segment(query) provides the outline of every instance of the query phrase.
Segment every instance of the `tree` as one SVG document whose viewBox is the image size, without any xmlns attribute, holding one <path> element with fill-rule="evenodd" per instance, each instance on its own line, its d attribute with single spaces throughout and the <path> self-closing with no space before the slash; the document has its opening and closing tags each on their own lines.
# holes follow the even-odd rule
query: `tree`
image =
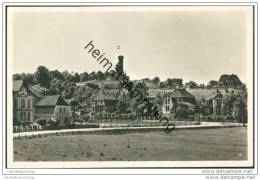
<svg viewBox="0 0 260 180">
<path fill-rule="evenodd" d="M 152 79 L 153 84 L 157 85 L 160 81 L 159 77 L 156 77 Z"/>
<path fill-rule="evenodd" d="M 64 85 L 63 82 L 65 82 L 59 79 L 54 78 L 53 80 L 52 78 L 51 85 L 51 89 L 55 89 L 58 93 L 59 94 L 61 94 L 64 89 Z"/>
<path fill-rule="evenodd" d="M 107 78 L 111 76 L 109 71 L 105 71 L 104 76 L 105 74 L 105 78 Z"/>
<path fill-rule="evenodd" d="M 214 80 L 212 80 L 208 82 L 207 87 L 212 88 L 213 87 L 217 87 L 218 86 L 218 82 Z"/>
<path fill-rule="evenodd" d="M 73 97 L 75 90 L 75 83 L 69 82 L 71 83 L 66 83 L 64 86 L 64 94 L 65 98 L 68 98 L 69 99 Z"/>
<path fill-rule="evenodd" d="M 180 102 L 182 103 L 178 103 L 175 113 L 176 113 L 176 117 L 181 118 L 189 118 L 190 115 L 195 115 L 196 111 L 196 107 L 193 105 L 189 103 L 185 102 Z"/>
<path fill-rule="evenodd" d="M 75 119 L 76 113 L 75 114 L 78 104 L 79 104 L 78 101 L 74 100 L 73 99 L 70 103 L 71 106 L 73 111 L 73 118 L 75 123 Z"/>
<path fill-rule="evenodd" d="M 233 108 L 235 118 L 240 122 L 244 123 L 243 124 L 247 122 L 247 106 L 242 97 L 241 96 L 237 96 L 236 100 L 234 101 Z"/>
<path fill-rule="evenodd" d="M 73 80 L 72 78 L 72 82 L 76 82 L 74 83 L 79 82 L 80 82 L 80 75 L 76 72 L 74 75 Z"/>
<path fill-rule="evenodd" d="M 130 103 L 130 111 L 135 113 L 136 112 L 137 112 L 138 105 L 141 103 L 139 103 L 133 98 L 131 98 Z"/>
<path fill-rule="evenodd" d="M 22 76 L 19 74 L 13 74 L 13 80 L 22 80 Z"/>
<path fill-rule="evenodd" d="M 99 71 L 96 73 L 96 77 L 98 80 L 102 80 L 105 79 L 105 76 L 103 72 Z"/>
<path fill-rule="evenodd" d="M 69 72 L 66 70 L 62 72 L 62 74 L 65 80 L 68 81 Z"/>
<path fill-rule="evenodd" d="M 166 82 L 166 86 L 173 87 L 182 87 L 183 85 L 183 79 L 179 78 L 175 78 L 171 79 L 172 78 L 167 78 Z"/>
<path fill-rule="evenodd" d="M 126 113 L 127 111 L 128 106 L 126 102 L 124 101 L 118 101 L 116 108 L 118 113 Z"/>
<path fill-rule="evenodd" d="M 159 82 L 160 89 L 161 88 L 166 88 L 167 84 L 166 86 L 166 82 Z"/>
<path fill-rule="evenodd" d="M 138 95 L 139 94 L 143 96 L 148 96 L 148 88 L 144 82 L 139 82 L 134 86 L 133 90 L 128 91 L 128 95 L 133 98 L 135 96 L 136 96 L 139 98 L 141 97 L 137 96 L 137 93 L 138 91 Z"/>
<path fill-rule="evenodd" d="M 29 73 L 28 73 L 24 76 L 23 80 L 24 78 L 24 82 L 28 85 L 30 85 L 34 84 L 35 79 L 34 81 L 34 75 Z"/>
<path fill-rule="evenodd" d="M 177 101 L 173 100 L 171 101 L 173 101 L 172 104 L 172 108 L 170 110 L 171 115 L 172 114 L 176 114 L 177 109 L 178 105 Z"/>
<path fill-rule="evenodd" d="M 96 75 L 95 71 L 94 71 L 90 73 L 90 75 L 89 79 L 91 80 L 95 80 L 96 79 Z"/>
<path fill-rule="evenodd" d="M 83 82 L 90 80 L 89 79 L 89 74 L 86 72 L 82 73 L 80 75 L 80 81 Z"/>
<path fill-rule="evenodd" d="M 172 81 L 172 85 L 176 87 L 182 87 L 183 85 L 183 79 L 179 78 L 173 78 Z"/>
<path fill-rule="evenodd" d="M 51 78 L 54 79 L 55 78 L 61 80 L 65 80 L 65 79 L 62 73 L 57 70 L 53 70 L 55 71 L 50 71 Z"/>
<path fill-rule="evenodd" d="M 37 69 L 36 73 L 35 71 L 35 78 L 37 82 L 38 83 L 42 86 L 48 88 L 50 87 L 51 77 L 49 71 L 46 67 L 42 66 L 40 66 Z"/>
<path fill-rule="evenodd" d="M 163 98 L 159 93 L 156 95 L 155 102 L 154 103 L 159 107 L 161 107 L 163 104 Z"/>
<path fill-rule="evenodd" d="M 233 74 L 229 75 L 225 74 L 223 76 L 222 74 L 218 82 L 220 86 L 225 87 L 241 87 L 243 85 L 241 81 L 238 77 L 237 75 Z"/>
<path fill-rule="evenodd" d="M 72 82 L 74 82 L 74 75 L 70 73 L 66 70 L 62 72 L 63 78 L 64 76 L 65 81 Z"/>
<path fill-rule="evenodd" d="M 167 78 L 166 83 L 167 86 L 172 86 L 172 80 L 169 78 Z"/>
<path fill-rule="evenodd" d="M 198 88 L 198 84 L 196 82 L 192 81 L 189 82 L 185 84 L 186 86 L 186 88 Z"/>
</svg>

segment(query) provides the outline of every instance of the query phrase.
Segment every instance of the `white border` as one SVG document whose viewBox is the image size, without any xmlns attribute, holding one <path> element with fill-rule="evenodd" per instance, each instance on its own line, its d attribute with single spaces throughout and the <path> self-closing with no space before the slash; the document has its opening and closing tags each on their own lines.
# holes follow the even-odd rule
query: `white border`
<svg viewBox="0 0 260 180">
<path fill-rule="evenodd" d="M 116 169 L 102 169 L 102 173 L 107 174 L 121 174 L 122 171 L 124 175 L 125 174 L 137 174 L 158 174 L 158 172 L 161 174 L 174 174 L 183 174 L 187 174 L 187 169 L 161 169 L 158 171 L 154 169 L 120 169 L 122 170 Z M 38 175 L 38 173 L 43 174 L 47 173 L 50 174 L 65 173 L 72 174 L 70 173 L 83 174 L 94 174 L 100 174 L 100 169 L 70 169 L 69 171 L 65 169 L 40 169 L 34 170 L 33 169 L 34 173 L 30 172 L 29 168 L 25 171 L 29 172 L 28 171 L 33 174 L 37 172 Z M 198 169 L 189 169 L 189 173 L 188 174 L 200 174 L 202 170 Z M 186 4 L 188 3 L 179 3 L 176 5 L 199 5 L 197 4 L 192 3 Z M 214 3 L 206 4 L 208 3 L 198 4 L 200 5 L 219 5 L 219 3 Z M 55 2 L 55 5 L 71 5 L 71 3 L 64 3 L 56 4 Z M 11 170 L 5 170 L 6 173 L 15 173 L 15 171 Z M 85 5 L 107 5 L 105 4 L 95 4 L 91 3 L 91 4 L 86 3 Z M 162 5 L 174 5 L 170 3 L 162 3 L 164 4 L 159 4 Z M 114 3 L 114 5 L 127 5 L 124 3 L 125 4 L 118 3 Z M 234 5 L 233 3 L 225 3 L 222 5 Z M 147 5 L 146 3 L 139 3 L 135 5 Z M 245 3 L 237 3 L 236 5 L 245 5 Z M 37 3 L 37 5 L 47 5 L 42 3 L 41 3 Z M 257 124 L 257 120 L 255 120 L 255 127 L 253 128 L 256 128 Z M 27 4 L 26 2 L 26 5 L 34 5 L 34 3 L 31 3 Z M 159 3 L 153 4 L 155 3 L 152 3 L 148 5 L 159 5 L 157 4 Z M 248 5 L 255 5 L 255 3 L 248 3 Z M 14 5 L 13 3 L 8 4 L 7 2 L 5 5 Z M 256 60 L 255 63 L 255 70 L 257 65 L 258 65 Z M 255 59 L 257 56 L 257 51 L 255 51 Z M 5 123 L 3 120 L 3 127 L 5 127 Z M 3 67 L 5 67 L 5 62 L 3 62 Z M 198 167 L 203 166 L 201 163 Z M 19 4 L 15 4 L 18 5 L 24 5 L 20 3 Z M 5 128 L 1 128 L 4 130 L 4 134 L 5 132 Z M 51 168 L 50 164 L 47 166 Z M 257 30 L 257 27 L 255 27 L 255 30 Z M 254 119 L 257 119 L 256 115 Z M 255 137 L 255 140 L 257 140 L 257 137 Z M 107 165 L 111 166 L 111 163 Z M 257 22 L 257 19 L 254 20 Z M 4 73 L 4 78 L 5 78 L 5 74 Z M 82 3 L 79 5 L 83 5 Z M 256 5 L 255 8 L 257 8 Z M 2 25 L 5 26 L 5 24 Z M 257 48 L 256 45 L 255 48 Z M 256 149 L 255 152 L 257 152 Z M 11 92 L 6 92 L 9 93 Z M 256 129 L 255 130 L 257 133 Z M 3 71 L 4 72 L 4 68 Z"/>
</svg>

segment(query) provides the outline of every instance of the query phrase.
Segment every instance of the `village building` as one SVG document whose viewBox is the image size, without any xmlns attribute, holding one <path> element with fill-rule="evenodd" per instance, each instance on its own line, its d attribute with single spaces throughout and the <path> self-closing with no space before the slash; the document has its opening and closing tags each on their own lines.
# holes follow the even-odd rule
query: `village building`
<svg viewBox="0 0 260 180">
<path fill-rule="evenodd" d="M 54 95 L 52 96 L 46 96 L 42 98 L 39 102 L 35 104 L 35 120 L 37 123 L 37 120 L 42 119 L 57 121 L 59 121 L 59 125 L 66 125 L 71 123 L 71 110 L 69 104 L 59 95 Z"/>
<path fill-rule="evenodd" d="M 187 102 L 196 105 L 196 101 L 195 97 L 184 89 L 182 88 L 176 88 L 173 92 L 167 93 L 164 95 L 163 100 L 162 111 L 163 115 L 169 115 L 171 114 L 171 110 L 174 105 L 175 104 L 179 102 Z"/>
<path fill-rule="evenodd" d="M 43 97 L 44 91 L 46 89 L 42 88 L 40 89 L 38 85 L 32 86 L 27 85 L 23 80 L 14 80 L 13 83 L 13 125 L 27 125 L 33 122 L 35 113 L 34 110 L 34 105 Z"/>
<path fill-rule="evenodd" d="M 212 116 L 221 115 L 223 111 L 223 106 L 224 106 L 223 102 L 224 98 L 223 94 L 220 92 L 214 92 L 213 94 L 209 96 L 204 98 L 202 101 L 203 101 L 204 111 L 203 113 L 207 115 L 212 115 L 210 114 L 214 115 Z"/>
<path fill-rule="evenodd" d="M 101 90 L 99 90 L 95 96 L 92 102 L 92 110 L 97 114 L 112 113 L 116 111 L 116 105 L 118 101 L 118 99 L 114 96 L 111 94 L 106 93 Z"/>
<path fill-rule="evenodd" d="M 117 110 L 117 106 L 119 101 L 129 102 L 129 98 L 127 95 L 127 90 L 120 88 L 121 89 L 117 89 L 111 90 L 106 89 L 98 90 L 95 94 L 94 92 L 91 102 L 92 100 L 92 109 L 91 116 L 96 115 L 102 115 L 106 114 L 115 113 Z"/>
</svg>

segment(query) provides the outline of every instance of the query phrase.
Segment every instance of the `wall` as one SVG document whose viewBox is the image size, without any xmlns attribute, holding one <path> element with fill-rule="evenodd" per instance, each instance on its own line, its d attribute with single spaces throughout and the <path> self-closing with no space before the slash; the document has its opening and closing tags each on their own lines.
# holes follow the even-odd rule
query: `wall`
<svg viewBox="0 0 260 180">
<path fill-rule="evenodd" d="M 34 97 L 27 94 L 27 91 L 26 93 L 24 89 L 23 91 L 22 91 L 18 93 L 17 102 L 17 120 L 21 122 L 33 122 L 34 118 L 34 114 L 33 101 Z"/>
<path fill-rule="evenodd" d="M 73 119 L 71 116 L 71 110 L 70 106 L 57 106 L 59 105 L 55 106 L 54 114 L 56 118 L 60 121 L 59 125 L 66 125 L 72 123 Z"/>
<path fill-rule="evenodd" d="M 170 111 L 172 107 L 173 106 L 171 97 L 167 95 L 167 96 L 164 97 L 163 100 L 162 113 L 165 115 L 169 115 L 170 113 Z M 167 105 L 169 107 L 169 111 L 166 110 Z"/>
</svg>

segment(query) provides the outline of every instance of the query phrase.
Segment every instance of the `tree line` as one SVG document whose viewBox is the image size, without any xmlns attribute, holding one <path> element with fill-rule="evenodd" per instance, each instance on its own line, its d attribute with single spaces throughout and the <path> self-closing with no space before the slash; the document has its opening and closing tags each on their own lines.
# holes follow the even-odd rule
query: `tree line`
<svg viewBox="0 0 260 180">
<path fill-rule="evenodd" d="M 50 70 L 44 66 L 39 66 L 34 73 L 26 73 L 14 74 L 13 77 L 14 80 L 18 80 L 23 79 L 27 85 L 32 85 L 39 84 L 44 87 L 49 89 L 49 95 L 56 94 L 60 94 L 64 95 L 64 97 L 68 98 L 72 97 L 75 91 L 76 87 L 76 83 L 90 81 L 99 81 L 108 79 L 110 75 L 107 71 L 104 73 L 100 71 L 84 72 L 80 73 L 76 72 L 68 72 L 67 70 L 63 71 L 55 70 Z M 148 88 L 170 88 L 183 87 L 189 84 L 189 88 L 197 88 L 201 87 L 196 82 L 192 81 L 183 85 L 183 78 L 169 78 L 164 81 L 160 80 L 157 76 L 151 79 L 145 78 L 140 80 L 145 83 Z M 205 86 L 201 86 L 204 87 L 210 88 L 223 87 L 246 87 L 240 80 L 237 75 L 231 74 L 233 75 L 227 75 L 225 74 L 220 76 L 220 78 L 218 81 L 212 80 Z M 93 89 L 97 89 L 99 87 L 94 83 L 89 82 L 87 85 Z"/>
<path fill-rule="evenodd" d="M 93 71 L 91 73 L 85 72 L 81 73 L 75 72 L 69 72 L 66 70 L 61 72 L 58 70 L 50 70 L 44 66 L 39 66 L 34 73 L 28 73 L 14 74 L 13 77 L 14 80 L 18 80 L 22 79 L 28 84 L 34 85 L 35 84 L 39 84 L 44 87 L 46 88 L 50 88 L 51 87 L 51 83 L 54 79 L 68 82 L 72 82 L 75 83 L 88 81 L 93 80 L 105 80 L 108 75 L 108 73 L 104 73 L 100 71 L 97 72 Z"/>
</svg>

